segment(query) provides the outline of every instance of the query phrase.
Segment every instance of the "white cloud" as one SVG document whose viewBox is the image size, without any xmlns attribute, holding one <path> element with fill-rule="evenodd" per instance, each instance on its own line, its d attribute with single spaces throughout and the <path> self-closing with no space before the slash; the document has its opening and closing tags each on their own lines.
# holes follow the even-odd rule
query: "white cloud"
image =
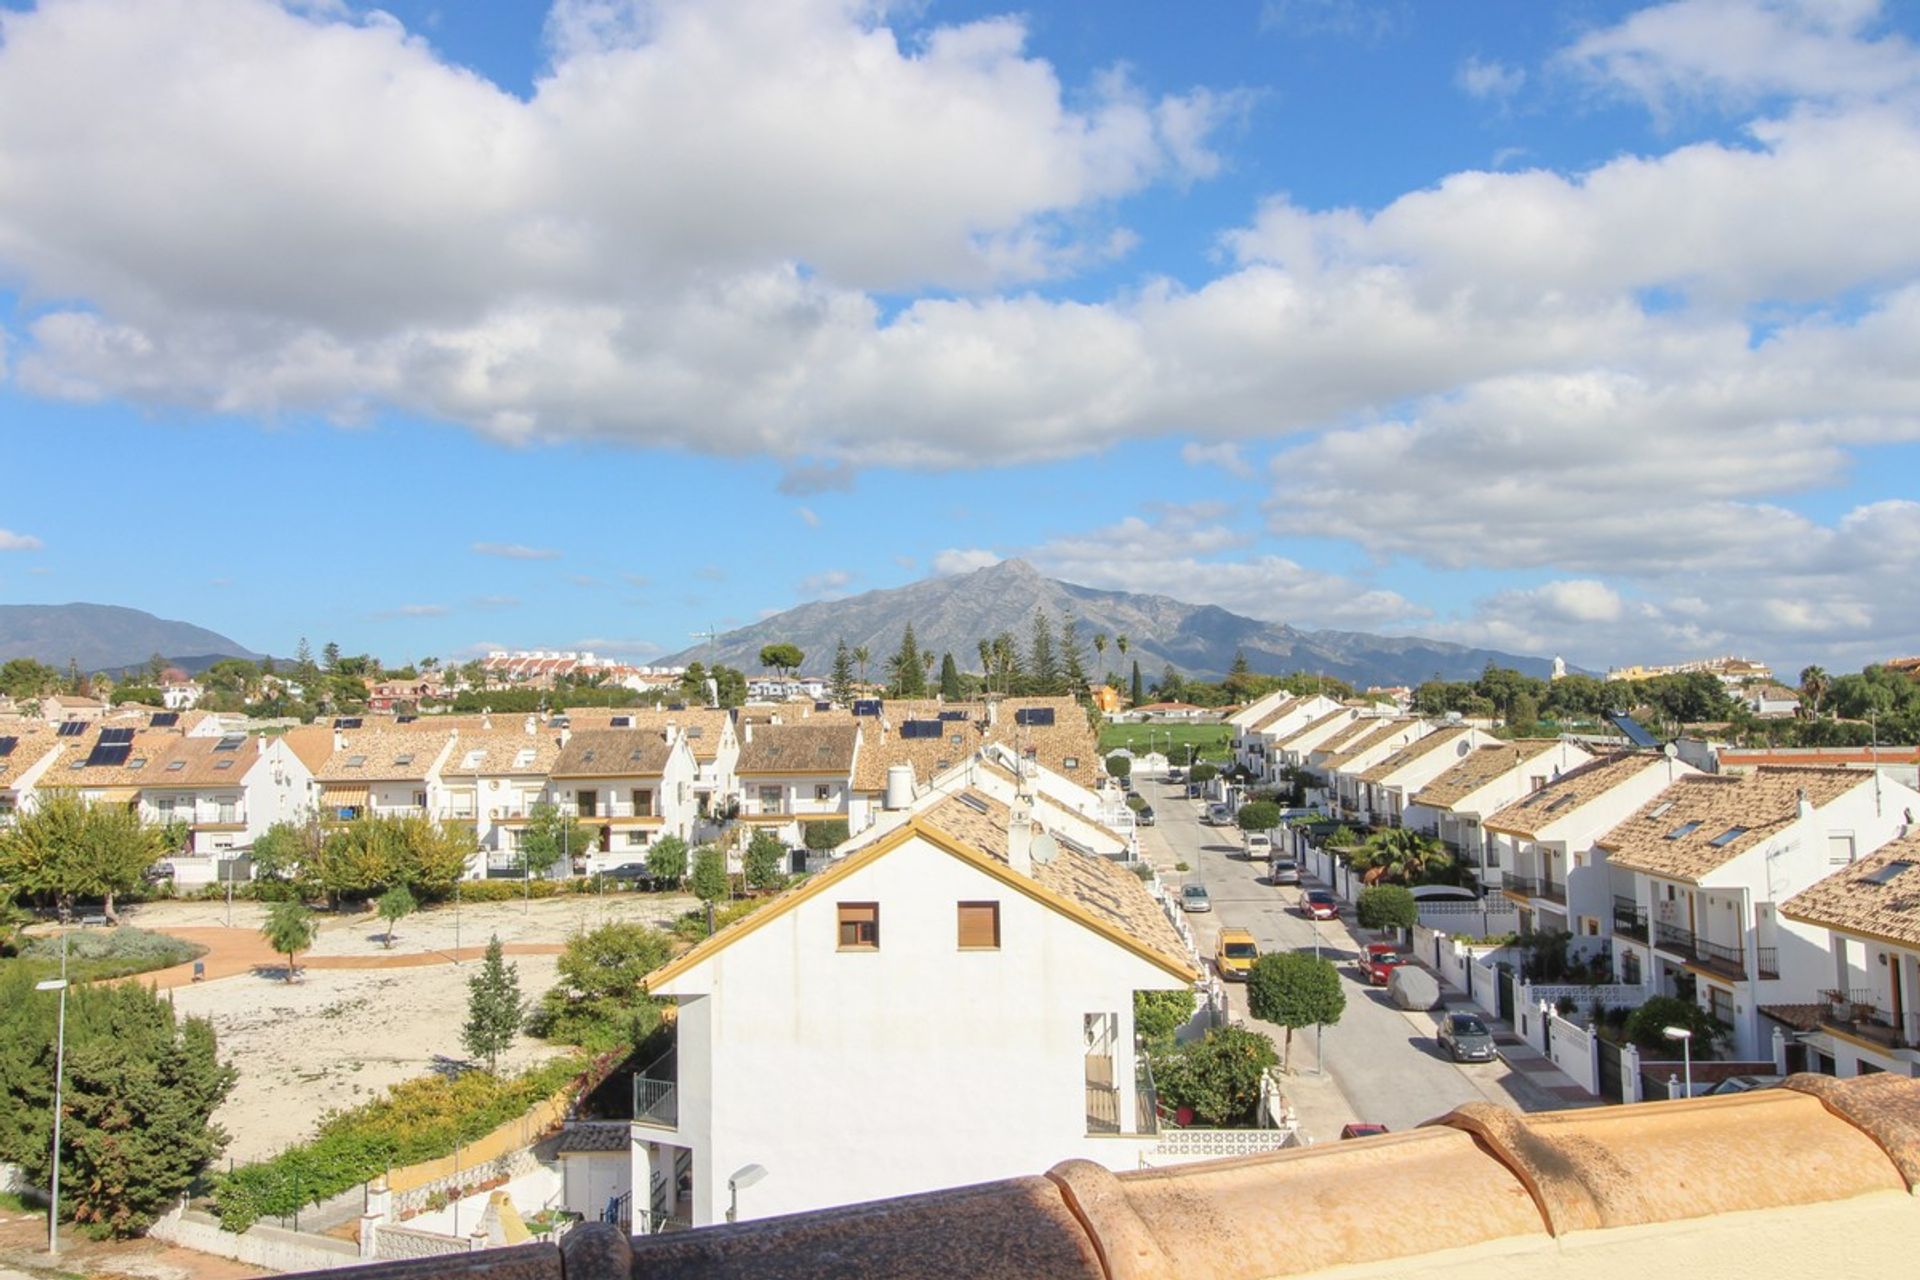
<svg viewBox="0 0 1920 1280">
<path fill-rule="evenodd" d="M 0 528 L 0 551 L 33 551 L 43 549 L 45 543 L 38 537 Z"/>
<path fill-rule="evenodd" d="M 373 616 L 380 620 L 389 620 L 442 617 L 448 615 L 451 611 L 446 605 L 427 603 L 410 603 L 377 612 Z"/>
<path fill-rule="evenodd" d="M 473 606 L 478 609 L 487 610 L 500 610 L 518 608 L 522 602 L 518 597 L 507 595 L 484 595 L 474 599 Z"/>
<path fill-rule="evenodd" d="M 1213 465 L 1219 467 L 1238 477 L 1245 478 L 1252 475 L 1253 469 L 1245 460 L 1238 445 L 1230 441 L 1210 444 L 1190 442 L 1183 445 L 1181 451 L 1182 461 L 1191 466 Z"/>
<path fill-rule="evenodd" d="M 471 546 L 472 553 L 493 557 L 520 560 L 551 560 L 560 558 L 561 553 L 558 549 L 538 548 L 517 543 L 477 542 Z"/>
<path fill-rule="evenodd" d="M 1524 86 L 1527 74 L 1522 69 L 1508 66 L 1496 59 L 1484 59 L 1477 55 L 1468 57 L 1456 71 L 1455 84 L 1473 98 L 1503 101 L 1510 98 Z"/>
<path fill-rule="evenodd" d="M 819 515 L 807 506 L 799 506 L 794 509 L 799 518 L 810 528 L 818 528 L 821 522 Z"/>
<path fill-rule="evenodd" d="M 847 570 L 835 569 L 812 574 L 801 580 L 797 587 L 797 595 L 804 600 L 832 600 L 841 598 L 847 594 L 847 588 L 854 580 L 856 575 Z"/>
<path fill-rule="evenodd" d="M 969 549 L 947 549 L 939 552 L 931 559 L 930 566 L 936 576 L 955 576 L 975 571 L 999 563 L 1003 557 L 987 549 L 973 548 Z"/>
</svg>

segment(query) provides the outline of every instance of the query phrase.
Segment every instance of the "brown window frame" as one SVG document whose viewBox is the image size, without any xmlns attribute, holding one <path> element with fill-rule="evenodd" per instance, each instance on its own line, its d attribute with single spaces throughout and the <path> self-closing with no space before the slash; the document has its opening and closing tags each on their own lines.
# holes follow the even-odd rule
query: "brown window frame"
<svg viewBox="0 0 1920 1280">
<path fill-rule="evenodd" d="M 839 902 L 837 906 L 837 920 L 836 943 L 839 951 L 879 951 L 879 910 L 877 902 Z M 861 939 L 861 925 L 866 925 L 866 938 Z M 867 913 L 863 919 L 860 912 Z"/>
<path fill-rule="evenodd" d="M 1001 946 L 1001 903 L 997 900 L 981 900 L 977 901 L 962 901 L 957 904 L 956 917 L 958 949 L 965 951 L 998 951 Z M 991 912 L 991 943 L 969 941 L 968 914 L 970 909 L 977 911 L 984 909 Z"/>
</svg>

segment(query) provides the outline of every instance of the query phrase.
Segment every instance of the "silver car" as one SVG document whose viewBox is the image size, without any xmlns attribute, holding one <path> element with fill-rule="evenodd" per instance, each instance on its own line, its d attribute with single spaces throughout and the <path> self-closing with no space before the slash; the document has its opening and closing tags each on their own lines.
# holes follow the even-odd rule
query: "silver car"
<svg viewBox="0 0 1920 1280">
<path fill-rule="evenodd" d="M 1301 878 L 1298 865 L 1293 859 L 1274 859 L 1270 864 L 1269 882 L 1276 886 L 1301 884 Z"/>
<path fill-rule="evenodd" d="M 1211 912 L 1210 898 L 1204 885 L 1197 883 L 1188 883 L 1181 887 L 1180 901 L 1182 909 L 1187 912 Z"/>
<path fill-rule="evenodd" d="M 1497 1055 L 1493 1036 L 1484 1022 L 1472 1014 L 1450 1013 L 1442 1018 L 1437 1038 L 1441 1047 L 1445 1048 L 1456 1062 L 1493 1062 Z"/>
</svg>

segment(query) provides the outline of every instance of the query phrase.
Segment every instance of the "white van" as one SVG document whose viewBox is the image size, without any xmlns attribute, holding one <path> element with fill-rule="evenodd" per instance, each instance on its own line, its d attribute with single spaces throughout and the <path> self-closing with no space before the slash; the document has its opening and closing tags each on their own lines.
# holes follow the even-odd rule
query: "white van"
<svg viewBox="0 0 1920 1280">
<path fill-rule="evenodd" d="M 1272 843 L 1270 835 L 1264 832 L 1249 832 L 1244 834 L 1244 852 L 1249 861 L 1266 861 L 1272 856 Z"/>
</svg>

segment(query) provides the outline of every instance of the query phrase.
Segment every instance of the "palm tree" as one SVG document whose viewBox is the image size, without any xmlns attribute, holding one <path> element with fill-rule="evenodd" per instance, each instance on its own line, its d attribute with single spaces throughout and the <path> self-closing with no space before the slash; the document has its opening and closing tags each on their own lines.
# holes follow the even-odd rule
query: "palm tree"
<svg viewBox="0 0 1920 1280">
<path fill-rule="evenodd" d="M 853 649 L 851 656 L 859 668 L 861 685 L 867 684 L 867 673 L 871 655 L 869 647 L 864 644 Z"/>
<path fill-rule="evenodd" d="M 1131 646 L 1129 638 L 1126 635 L 1123 634 L 1116 636 L 1114 643 L 1123 662 Z"/>
<path fill-rule="evenodd" d="M 1831 677 L 1820 665 L 1806 667 L 1800 674 L 1800 692 L 1810 705 L 1809 718 L 1817 718 L 1822 700 L 1831 687 Z"/>
<path fill-rule="evenodd" d="M 1108 646 L 1108 639 L 1105 633 L 1096 633 L 1092 639 L 1092 643 L 1097 655 L 1097 665 L 1104 671 L 1104 655 Z"/>
<path fill-rule="evenodd" d="M 1439 841 L 1410 828 L 1400 827 L 1380 832 L 1368 840 L 1353 864 L 1365 869 L 1364 879 L 1368 884 L 1384 882 L 1411 884 L 1423 882 L 1432 871 L 1452 865 L 1453 858 Z"/>
</svg>

